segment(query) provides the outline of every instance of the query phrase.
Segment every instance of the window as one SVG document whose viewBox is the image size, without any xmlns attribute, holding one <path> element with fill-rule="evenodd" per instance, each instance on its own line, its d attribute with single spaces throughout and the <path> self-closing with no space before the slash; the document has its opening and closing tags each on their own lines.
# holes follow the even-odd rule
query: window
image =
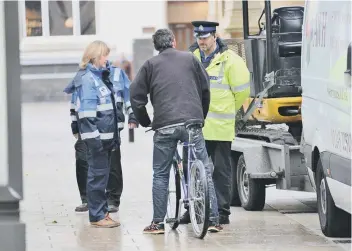
<svg viewBox="0 0 352 251">
<path fill-rule="evenodd" d="M 25 21 L 24 24 L 24 36 L 30 37 L 35 36 L 56 36 L 91 35 L 96 34 L 95 7 L 95 1 L 49 1 L 45 0 L 29 1 L 20 1 L 24 10 Z"/>
<path fill-rule="evenodd" d="M 81 35 L 92 35 L 96 34 L 95 14 L 95 2 L 93 1 L 80 1 L 80 27 Z"/>
<path fill-rule="evenodd" d="M 39 1 L 25 1 L 25 6 L 26 14 L 25 12 L 26 18 L 26 32 L 27 36 L 42 36 L 42 28 L 41 7 L 41 2 Z"/>
<path fill-rule="evenodd" d="M 51 36 L 62 35 L 73 35 L 73 19 L 72 6 L 72 2 L 68 1 L 48 1 L 49 5 L 49 24 L 50 34 Z"/>
</svg>

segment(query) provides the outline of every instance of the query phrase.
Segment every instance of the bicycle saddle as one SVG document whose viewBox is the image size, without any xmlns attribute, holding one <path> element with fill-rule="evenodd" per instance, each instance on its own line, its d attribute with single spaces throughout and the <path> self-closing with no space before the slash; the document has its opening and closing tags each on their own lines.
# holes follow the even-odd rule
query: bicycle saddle
<svg viewBox="0 0 352 251">
<path fill-rule="evenodd" d="M 191 126 L 197 126 L 197 125 L 201 127 L 203 127 L 203 120 L 197 119 L 189 119 L 191 120 L 187 120 L 185 123 L 185 127 L 188 128 Z"/>
</svg>

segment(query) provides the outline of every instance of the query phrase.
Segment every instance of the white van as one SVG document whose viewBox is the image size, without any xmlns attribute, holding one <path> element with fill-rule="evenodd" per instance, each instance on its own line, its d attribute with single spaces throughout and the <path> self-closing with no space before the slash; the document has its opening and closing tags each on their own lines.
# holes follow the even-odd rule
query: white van
<svg viewBox="0 0 352 251">
<path fill-rule="evenodd" d="M 311 182 L 317 193 L 318 211 L 322 232 L 329 237 L 346 237 L 351 236 L 351 101 L 351 6 L 351 1 L 306 1 L 303 28 L 301 72 L 302 80 L 302 111 L 303 130 L 301 151 L 304 153 Z"/>
</svg>

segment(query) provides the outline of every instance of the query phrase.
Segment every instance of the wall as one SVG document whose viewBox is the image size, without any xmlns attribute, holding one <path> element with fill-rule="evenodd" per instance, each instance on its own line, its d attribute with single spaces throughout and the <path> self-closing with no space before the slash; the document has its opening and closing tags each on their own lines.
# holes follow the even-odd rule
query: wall
<svg viewBox="0 0 352 251">
<path fill-rule="evenodd" d="M 154 27 L 157 29 L 167 27 L 166 1 L 161 0 L 157 1 L 99 1 L 97 17 L 99 15 L 99 24 L 98 24 L 100 36 L 105 40 L 115 45 L 118 54 L 124 52 L 131 56 L 132 50 L 133 39 L 138 38 L 151 37 L 151 34 L 145 35 L 142 31 L 142 27 Z"/>
<path fill-rule="evenodd" d="M 208 10 L 208 2 L 206 1 L 191 2 L 185 1 L 169 1 L 167 5 L 169 6 L 167 6 L 168 12 L 167 10 L 168 23 L 170 24 L 189 23 L 196 20 L 207 20 Z"/>
<path fill-rule="evenodd" d="M 175 35 L 177 43 L 177 49 L 182 50 L 187 50 L 191 44 L 195 42 L 193 28 L 192 21 L 199 20 L 207 20 L 208 10 L 208 1 L 169 1 L 167 5 L 168 21 L 169 27 Z"/>
</svg>

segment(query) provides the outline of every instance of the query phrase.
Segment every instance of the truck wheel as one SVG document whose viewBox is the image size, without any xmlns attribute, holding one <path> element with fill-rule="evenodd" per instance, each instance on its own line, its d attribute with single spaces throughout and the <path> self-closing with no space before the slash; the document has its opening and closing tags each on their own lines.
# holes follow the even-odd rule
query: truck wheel
<svg viewBox="0 0 352 251">
<path fill-rule="evenodd" d="M 348 213 L 336 207 L 330 192 L 323 169 L 322 164 L 320 158 L 317 165 L 316 178 L 317 204 L 320 223 L 321 229 L 324 235 L 328 237 L 351 237 L 351 224 L 350 226 L 351 219 L 351 215 Z"/>
<path fill-rule="evenodd" d="M 266 191 L 265 183 L 258 179 L 250 179 L 246 171 L 246 167 L 245 160 L 243 154 L 238 158 L 237 169 L 237 182 L 239 195 L 241 202 L 242 207 L 246 210 L 251 211 L 260 211 L 264 208 Z"/>
<path fill-rule="evenodd" d="M 232 173 L 231 192 L 231 206 L 237 207 L 241 206 L 241 201 L 239 195 L 237 181 L 237 166 L 239 155 L 235 154 L 236 155 L 231 156 L 231 163 Z"/>
</svg>

